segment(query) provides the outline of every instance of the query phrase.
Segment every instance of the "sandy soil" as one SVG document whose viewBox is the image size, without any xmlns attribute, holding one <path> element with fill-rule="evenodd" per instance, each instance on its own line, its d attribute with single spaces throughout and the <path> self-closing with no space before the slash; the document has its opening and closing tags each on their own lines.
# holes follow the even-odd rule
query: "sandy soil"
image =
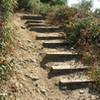
<svg viewBox="0 0 100 100">
<path fill-rule="evenodd" d="M 88 89 L 82 90 L 68 91 L 60 91 L 56 83 L 56 85 L 55 86 L 56 80 L 57 79 L 48 79 L 48 72 L 42 68 L 40 66 L 40 62 L 42 59 L 41 51 L 42 52 L 43 52 L 43 48 L 42 48 L 41 44 L 36 41 L 35 38 L 36 33 L 34 32 L 30 32 L 26 29 L 24 25 L 24 21 L 20 19 L 20 16 L 24 15 L 20 13 L 16 13 L 13 17 L 13 19 L 12 19 L 15 29 L 15 37 L 14 42 L 15 40 L 15 45 L 13 51 L 9 56 L 10 57 L 13 59 L 14 59 L 14 73 L 11 79 L 2 85 L 2 94 L 6 95 L 8 97 L 7 100 L 100 100 L 95 94 L 91 95 L 91 93 L 88 93 L 88 96 L 87 93 Z M 95 98 L 96 96 L 97 98 L 97 99 Z"/>
</svg>

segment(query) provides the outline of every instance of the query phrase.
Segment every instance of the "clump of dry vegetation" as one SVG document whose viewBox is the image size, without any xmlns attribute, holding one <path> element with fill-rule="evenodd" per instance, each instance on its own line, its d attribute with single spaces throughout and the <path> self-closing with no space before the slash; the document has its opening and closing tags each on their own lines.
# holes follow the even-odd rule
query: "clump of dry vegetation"
<svg viewBox="0 0 100 100">
<path fill-rule="evenodd" d="M 17 3 L 16 0 L 0 0 L 0 80 L 7 80 L 10 75 L 11 75 L 12 70 L 12 66 L 10 65 L 11 61 L 8 62 L 6 58 L 6 55 L 11 44 L 12 35 L 13 31 L 9 23 L 9 20 L 13 12 L 13 10 Z"/>
<path fill-rule="evenodd" d="M 97 16 L 99 13 L 99 11 L 96 11 L 95 12 L 95 16 L 94 15 L 94 14 L 91 10 L 92 5 L 92 1 L 82 0 L 79 4 L 72 7 L 66 6 L 57 6 L 55 7 L 55 11 L 50 12 L 47 17 L 47 22 L 51 24 L 55 24 L 58 25 L 63 28 L 64 31 L 66 35 L 66 39 L 67 43 L 81 54 L 83 55 L 82 60 L 83 63 L 90 66 L 93 66 L 94 70 L 96 66 L 96 70 L 93 71 L 93 75 L 91 75 L 93 79 L 97 81 L 97 83 L 100 83 L 100 79 L 97 77 L 100 77 L 100 74 L 97 73 L 100 72 L 100 54 L 100 22 L 99 25 L 96 18 L 95 18 L 97 12 Z"/>
</svg>

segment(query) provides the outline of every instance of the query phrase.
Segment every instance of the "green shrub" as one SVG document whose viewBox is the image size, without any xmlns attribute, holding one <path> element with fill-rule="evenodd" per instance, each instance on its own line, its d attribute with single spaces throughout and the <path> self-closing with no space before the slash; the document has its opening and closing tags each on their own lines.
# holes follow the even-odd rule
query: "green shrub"
<svg viewBox="0 0 100 100">
<path fill-rule="evenodd" d="M 77 10 L 77 9 L 65 6 L 61 6 L 57 5 L 58 6 L 54 6 L 51 8 L 56 10 L 51 10 L 53 11 L 49 13 L 47 17 L 48 21 L 48 23 L 55 24 L 60 26 L 64 26 L 64 24 L 69 22 L 70 19 L 72 19 L 72 17 L 76 14 Z"/>
<path fill-rule="evenodd" d="M 11 36 L 12 30 L 9 26 L 8 22 L 9 24 L 9 19 L 10 17 L 13 13 L 14 8 L 15 8 L 17 3 L 16 0 L 0 0 L 0 15 L 1 13 L 0 17 L 1 15 L 0 22 L 0 26 L 1 24 L 0 29 L 0 47 L 1 51 L 3 49 L 8 45 L 9 45 L 9 41 Z"/>
<path fill-rule="evenodd" d="M 28 4 L 29 8 L 29 10 L 33 13 L 38 14 L 45 13 L 43 14 L 47 13 L 46 14 L 51 10 L 51 8 L 49 4 L 44 4 L 39 1 L 40 0 L 35 0 L 34 2 L 31 0 L 29 0 Z"/>
<path fill-rule="evenodd" d="M 28 8 L 31 12 L 37 12 L 38 13 L 39 11 L 38 10 L 39 10 L 39 7 L 40 7 L 41 3 L 40 0 L 28 0 L 28 3 L 27 6 L 28 6 Z M 38 12 L 37 11 L 38 11 Z"/>
<path fill-rule="evenodd" d="M 97 91 L 100 92 L 100 69 L 98 65 L 98 68 L 94 68 L 90 71 L 89 72 L 90 77 L 95 81 L 95 84 L 94 84 Z M 95 67 L 96 67 L 96 66 L 95 65 Z"/>
<path fill-rule="evenodd" d="M 6 48 L 8 46 L 11 39 L 11 36 L 13 35 L 11 35 L 13 32 L 11 28 L 7 26 L 4 26 L 0 32 L 0 48 L 1 50 Z"/>
<path fill-rule="evenodd" d="M 4 80 L 8 80 L 12 74 L 13 70 L 12 61 L 8 63 L 4 62 L 0 63 L 0 81 Z"/>
<path fill-rule="evenodd" d="M 93 5 L 93 0 L 81 0 L 77 6 L 78 9 L 80 10 L 80 9 L 87 12 L 91 12 L 90 11 Z"/>
<path fill-rule="evenodd" d="M 85 44 L 88 42 L 91 42 L 92 40 L 91 41 L 92 37 L 92 36 L 95 31 L 93 31 L 94 24 L 95 24 L 93 20 L 93 18 L 89 17 L 85 18 L 79 19 L 74 19 L 74 21 L 68 23 L 68 25 L 67 23 L 65 27 L 66 29 L 65 30 L 67 34 L 66 33 L 67 37 L 67 38 L 70 44 L 73 45 L 77 44 L 79 42 L 80 43 L 84 43 L 82 44 L 86 43 Z"/>
<path fill-rule="evenodd" d="M 17 3 L 16 0 L 0 0 L 0 15 L 1 13 L 0 17 L 1 15 L 1 20 L 3 20 L 3 22 L 8 20 L 10 15 L 13 13 L 14 7 L 15 7 Z"/>
<path fill-rule="evenodd" d="M 98 18 L 100 18 L 100 9 L 96 9 L 94 12 L 94 16 Z"/>
<path fill-rule="evenodd" d="M 51 8 L 49 4 L 45 4 L 41 2 L 39 1 L 41 0 L 18 0 L 19 8 L 20 9 L 24 8 L 25 10 L 36 14 L 44 13 L 48 13 Z"/>
<path fill-rule="evenodd" d="M 52 5 L 65 5 L 66 2 L 67 4 L 67 0 L 51 0 L 50 3 Z"/>
<path fill-rule="evenodd" d="M 12 30 L 10 26 L 9 25 L 9 20 L 12 14 L 13 14 L 14 8 L 15 8 L 17 3 L 16 0 L 0 0 L 0 81 L 9 79 L 10 75 L 11 76 L 13 69 L 12 71 L 12 67 L 11 62 L 5 62 L 7 61 L 6 59 L 6 57 L 4 61 L 2 58 L 3 55 L 5 57 L 6 55 L 8 51 L 8 49 L 10 46 L 11 40 L 10 42 L 11 38 L 11 35 L 13 31 Z M 0 98 L 2 98 L 1 96 Z"/>
<path fill-rule="evenodd" d="M 94 64 L 95 59 L 93 55 L 89 52 L 85 52 L 82 58 L 82 63 L 86 65 L 91 66 Z"/>
<path fill-rule="evenodd" d="M 21 9 L 23 8 L 28 9 L 28 4 L 29 0 L 18 0 L 18 8 Z"/>
</svg>

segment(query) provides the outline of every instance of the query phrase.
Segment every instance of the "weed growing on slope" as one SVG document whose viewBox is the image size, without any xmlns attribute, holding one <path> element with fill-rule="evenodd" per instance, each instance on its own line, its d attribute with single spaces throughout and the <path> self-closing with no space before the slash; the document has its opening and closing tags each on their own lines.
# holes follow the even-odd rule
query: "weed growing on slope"
<svg viewBox="0 0 100 100">
<path fill-rule="evenodd" d="M 11 43 L 11 39 L 13 31 L 11 27 L 9 26 L 9 22 L 10 18 L 13 13 L 14 8 L 15 8 L 17 3 L 16 0 L 0 0 L 0 81 L 9 79 L 12 73 L 13 69 L 12 65 L 11 67 L 11 62 L 8 62 L 6 58 L 6 55 L 8 51 L 9 46 L 10 48 Z M 6 59 L 3 59 L 4 58 Z"/>
</svg>

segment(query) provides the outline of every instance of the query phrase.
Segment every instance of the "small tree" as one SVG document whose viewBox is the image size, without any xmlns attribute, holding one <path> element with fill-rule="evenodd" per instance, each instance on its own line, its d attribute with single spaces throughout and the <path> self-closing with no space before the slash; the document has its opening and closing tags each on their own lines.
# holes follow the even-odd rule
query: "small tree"
<svg viewBox="0 0 100 100">
<path fill-rule="evenodd" d="M 52 5 L 62 5 L 67 4 L 67 0 L 40 0 L 41 2 L 46 3 L 50 3 Z"/>
<path fill-rule="evenodd" d="M 77 8 L 85 11 L 90 11 L 91 9 L 93 4 L 93 0 L 82 0 L 79 2 L 80 3 L 76 5 Z"/>
<path fill-rule="evenodd" d="M 95 17 L 100 18 L 100 9 L 96 9 L 94 12 Z"/>
<path fill-rule="evenodd" d="M 1 20 L 3 20 L 3 22 L 8 20 L 10 15 L 13 13 L 14 7 L 15 7 L 17 3 L 16 0 L 0 0 L 0 10 L 1 16 L 2 14 Z"/>
</svg>

